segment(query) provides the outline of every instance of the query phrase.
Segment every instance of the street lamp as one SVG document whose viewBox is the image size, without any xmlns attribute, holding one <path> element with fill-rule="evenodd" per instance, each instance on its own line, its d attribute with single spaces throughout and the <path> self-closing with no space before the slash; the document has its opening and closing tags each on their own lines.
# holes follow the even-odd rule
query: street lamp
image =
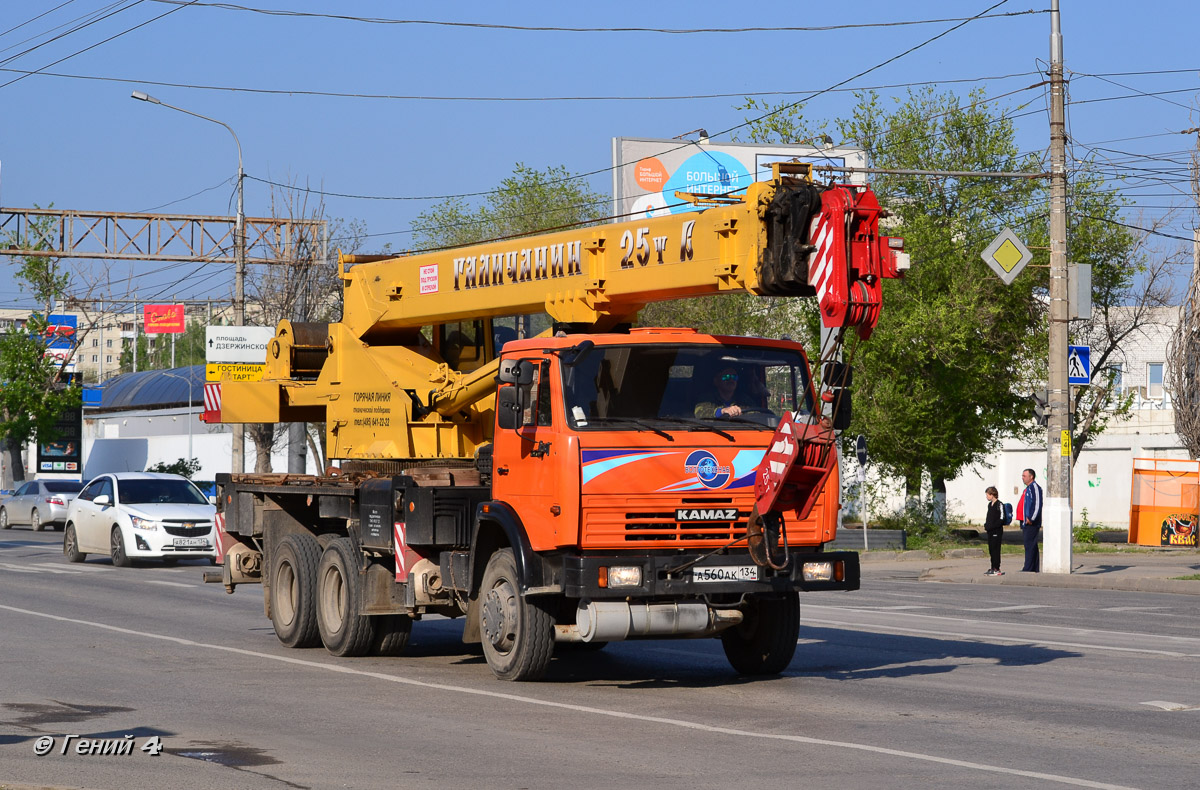
<svg viewBox="0 0 1200 790">
<path fill-rule="evenodd" d="M 244 294 L 245 256 L 245 223 L 243 193 L 244 173 L 240 141 L 231 127 L 223 122 L 185 109 L 168 104 L 141 91 L 134 90 L 131 95 L 132 98 L 172 109 L 223 126 L 233 137 L 238 150 L 237 213 L 235 229 L 235 274 L 234 321 L 237 326 L 245 325 Z M 232 471 L 236 473 L 244 473 L 244 433 L 242 424 L 234 424 L 232 428 Z"/>
<path fill-rule="evenodd" d="M 168 377 L 177 379 L 185 382 L 187 386 L 188 400 L 188 409 L 186 421 L 188 426 L 188 451 L 187 458 L 190 463 L 193 457 L 193 441 L 192 414 L 193 398 L 192 398 L 194 383 L 191 374 L 195 366 L 189 366 L 188 370 L 189 372 L 186 377 L 166 371 L 159 371 L 160 374 Z"/>
</svg>

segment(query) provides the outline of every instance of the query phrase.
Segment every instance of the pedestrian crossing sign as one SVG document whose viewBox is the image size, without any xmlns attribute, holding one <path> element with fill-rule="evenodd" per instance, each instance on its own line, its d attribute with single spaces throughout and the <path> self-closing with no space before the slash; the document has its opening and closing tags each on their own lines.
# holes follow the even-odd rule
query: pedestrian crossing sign
<svg viewBox="0 0 1200 790">
<path fill-rule="evenodd" d="M 1068 373 L 1068 384 L 1088 386 L 1091 382 L 1090 346 L 1072 346 L 1068 347 L 1067 369 Z"/>
</svg>

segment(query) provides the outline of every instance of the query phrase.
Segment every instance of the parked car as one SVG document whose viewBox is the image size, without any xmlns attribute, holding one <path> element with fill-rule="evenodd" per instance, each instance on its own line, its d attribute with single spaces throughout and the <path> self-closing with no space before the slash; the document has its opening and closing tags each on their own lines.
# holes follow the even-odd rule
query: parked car
<svg viewBox="0 0 1200 790">
<path fill-rule="evenodd" d="M 40 531 L 44 526 L 51 525 L 61 530 L 66 520 L 69 505 L 83 487 L 82 482 L 63 480 L 35 480 L 24 483 L 12 495 L 0 501 L 0 529 L 7 529 L 15 525 L 29 525 L 33 531 Z"/>
<path fill-rule="evenodd" d="M 87 484 L 72 503 L 67 515 L 64 537 L 64 554 L 70 562 L 82 562 L 88 553 L 110 554 L 114 566 L 129 567 L 137 558 L 157 558 L 171 564 L 182 558 L 208 558 L 215 561 L 215 507 L 193 483 L 178 475 L 158 473 L 112 473 L 98 476 Z"/>
</svg>

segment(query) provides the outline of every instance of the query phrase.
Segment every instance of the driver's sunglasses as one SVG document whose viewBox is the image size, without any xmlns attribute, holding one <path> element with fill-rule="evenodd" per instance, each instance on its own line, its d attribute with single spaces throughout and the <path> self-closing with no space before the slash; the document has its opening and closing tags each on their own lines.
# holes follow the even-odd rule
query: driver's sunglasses
<svg viewBox="0 0 1200 790">
<path fill-rule="evenodd" d="M 738 381 L 738 374 L 734 373 L 728 373 L 720 376 L 720 380 L 724 382 L 734 382 Z"/>
</svg>

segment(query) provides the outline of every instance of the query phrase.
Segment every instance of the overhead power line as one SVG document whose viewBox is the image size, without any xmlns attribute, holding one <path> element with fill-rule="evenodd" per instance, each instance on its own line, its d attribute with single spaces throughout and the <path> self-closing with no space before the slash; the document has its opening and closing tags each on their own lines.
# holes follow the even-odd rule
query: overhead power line
<svg viewBox="0 0 1200 790">
<path fill-rule="evenodd" d="M 510 102 L 514 103 L 612 101 L 656 101 L 695 100 L 802 95 L 810 94 L 817 89 L 696 94 L 660 95 L 571 95 L 549 96 L 497 96 L 393 94 L 358 93 L 304 89 L 278 89 L 171 82 L 131 78 L 0 68 L 0 71 L 48 77 L 183 89 L 286 96 L 306 96 L 401 101 L 476 102 Z M 947 79 L 838 89 L 827 91 L 833 93 L 891 89 L 960 83 L 974 83 L 1032 76 L 1038 72 L 1023 72 L 1011 74 L 958 79 Z"/>
<path fill-rule="evenodd" d="M 48 68 L 96 48 L 161 19 L 195 3 L 198 0 L 190 0 L 157 16 L 139 23 L 89 46 L 83 48 L 50 63 L 31 73 L 38 73 L 43 69 Z M 0 85 L 1 89 L 24 79 L 31 74 L 24 74 Z M 132 4 L 136 5 L 145 0 L 137 0 Z M 132 7 L 131 5 L 118 10 L 112 13 Z"/>
<path fill-rule="evenodd" d="M 850 23 L 821 26 L 787 26 L 720 28 L 589 27 L 533 26 L 474 22 L 460 22 L 420 19 L 402 19 L 358 16 L 261 8 L 224 3 L 195 3 L 199 7 L 253 13 L 271 16 L 325 19 L 382 25 L 428 26 L 501 30 L 523 32 L 611 33 L 652 33 L 682 35 L 697 34 L 731 34 L 770 32 L 821 32 L 870 28 L 883 28 L 967 21 L 986 18 L 1015 17 L 1047 13 L 1049 10 L 1029 10 L 965 17 L 866 23 Z M 185 0 L 153 0 L 159 3 L 175 5 L 180 4 Z"/>
</svg>

